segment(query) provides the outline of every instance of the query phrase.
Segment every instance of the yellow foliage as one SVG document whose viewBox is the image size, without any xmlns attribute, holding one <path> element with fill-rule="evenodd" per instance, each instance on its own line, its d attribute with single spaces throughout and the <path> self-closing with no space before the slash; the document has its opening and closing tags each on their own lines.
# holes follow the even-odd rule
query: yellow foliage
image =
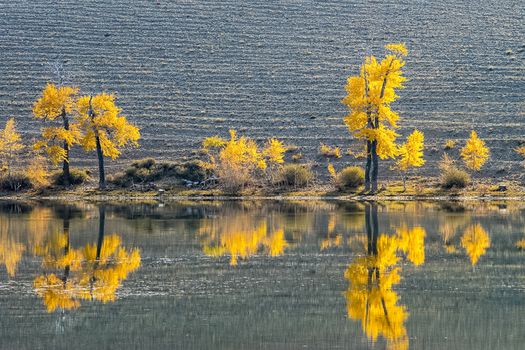
<svg viewBox="0 0 525 350">
<path fill-rule="evenodd" d="M 408 51 L 406 48 L 405 43 L 393 43 L 385 45 L 385 48 L 395 54 L 401 55 L 402 56 L 406 56 L 408 55 Z"/>
<path fill-rule="evenodd" d="M 32 184 L 36 187 L 44 187 L 49 185 L 49 173 L 46 162 L 45 158 L 39 155 L 34 155 L 29 162 L 28 167 L 27 165 L 26 173 L 30 180 Z"/>
<path fill-rule="evenodd" d="M 520 249 L 525 250 L 525 238 L 522 239 L 517 241 L 515 245 L 516 247 Z"/>
<path fill-rule="evenodd" d="M 467 141 L 465 146 L 461 150 L 461 156 L 467 167 L 478 172 L 488 159 L 490 154 L 489 148 L 485 146 L 485 142 L 479 138 L 476 132 L 472 130 L 470 137 Z"/>
<path fill-rule="evenodd" d="M 522 145 L 522 146 L 515 148 L 515 151 L 519 154 L 525 158 L 525 145 Z"/>
<path fill-rule="evenodd" d="M 8 169 L 11 167 L 12 160 L 15 159 L 20 152 L 25 146 L 21 143 L 21 135 L 16 131 L 16 127 L 14 118 L 10 118 L 6 123 L 4 130 L 0 130 L 0 160 L 3 161 L 5 167 Z"/>
<path fill-rule="evenodd" d="M 333 165 L 330 163 L 329 165 L 328 163 L 327 169 L 329 173 L 332 178 L 332 179 L 336 179 L 337 175 L 337 173 Z"/>
<path fill-rule="evenodd" d="M 33 107 L 33 113 L 36 118 L 41 119 L 53 120 L 67 113 L 71 113 L 74 103 L 74 98 L 78 92 L 77 88 L 65 86 L 61 87 L 56 87 L 53 83 L 48 83 L 44 89 L 41 97 L 36 102 Z"/>
<path fill-rule="evenodd" d="M 423 158 L 424 140 L 424 133 L 417 130 L 415 130 L 412 134 L 408 136 L 406 143 L 400 146 L 398 150 L 398 154 L 400 158 L 397 162 L 397 167 L 402 171 L 407 171 L 411 167 L 420 167 L 426 162 Z"/>
<path fill-rule="evenodd" d="M 225 146 L 226 146 L 227 142 L 226 140 L 218 136 L 213 136 L 211 137 L 205 138 L 202 143 L 202 147 L 205 149 L 214 148 L 221 148 Z"/>
<path fill-rule="evenodd" d="M 470 259 L 472 266 L 476 265 L 480 257 L 486 253 L 486 249 L 490 247 L 491 243 L 490 238 L 488 234 L 480 224 L 476 224 L 468 227 L 465 231 L 461 239 L 461 245 L 465 250 Z"/>
<path fill-rule="evenodd" d="M 115 104 L 115 96 L 111 94 L 102 93 L 92 97 L 88 96 L 82 96 L 77 100 L 76 105 L 77 117 L 83 132 L 80 142 L 83 148 L 87 151 L 91 151 L 96 149 L 96 139 L 99 138 L 103 155 L 110 158 L 115 159 L 119 157 L 122 148 L 128 145 L 137 146 L 140 138 L 140 133 L 139 128 L 129 123 L 125 116 L 120 115 L 120 110 Z"/>
<path fill-rule="evenodd" d="M 390 52 L 379 62 L 375 56 L 366 57 L 361 67 L 359 75 L 349 77 L 345 89 L 347 94 L 341 102 L 348 107 L 349 112 L 344 121 L 352 135 L 359 139 L 367 141 L 377 141 L 377 154 L 381 159 L 394 158 L 398 151 L 395 142 L 398 134 L 393 131 L 397 126 L 399 115 L 391 109 L 390 105 L 398 98 L 396 90 L 402 88 L 405 80 L 402 69 L 405 64 L 404 58 L 408 53 L 404 44 L 398 43 L 384 46 Z"/>
<path fill-rule="evenodd" d="M 445 142 L 444 147 L 445 150 L 452 149 L 456 146 L 456 141 L 451 139 L 447 139 Z"/>
<path fill-rule="evenodd" d="M 342 158 L 341 152 L 341 149 L 338 147 L 331 147 L 325 144 L 321 143 L 320 146 L 319 150 L 322 155 L 326 157 Z"/>
<path fill-rule="evenodd" d="M 284 163 L 284 153 L 286 152 L 286 148 L 283 143 L 275 138 L 269 139 L 266 147 L 263 151 L 264 156 L 266 157 L 269 163 L 280 164 Z"/>
</svg>

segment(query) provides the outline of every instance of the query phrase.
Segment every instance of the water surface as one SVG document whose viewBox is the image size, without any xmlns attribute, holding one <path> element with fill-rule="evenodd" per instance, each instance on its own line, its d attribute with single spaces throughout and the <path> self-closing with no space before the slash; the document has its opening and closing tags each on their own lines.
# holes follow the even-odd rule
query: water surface
<svg viewBox="0 0 525 350">
<path fill-rule="evenodd" d="M 168 203 L 106 204 L 43 202 L 0 202 L 0 349 L 136 349 L 333 349 L 522 349 L 525 342 L 522 318 L 525 308 L 525 253 L 519 248 L 525 246 L 525 202 L 326 202 L 304 201 L 189 202 Z"/>
</svg>

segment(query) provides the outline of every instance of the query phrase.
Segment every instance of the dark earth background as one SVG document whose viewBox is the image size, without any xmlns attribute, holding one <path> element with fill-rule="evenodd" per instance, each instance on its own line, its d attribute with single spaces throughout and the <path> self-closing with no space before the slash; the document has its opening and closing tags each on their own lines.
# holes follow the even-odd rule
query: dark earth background
<svg viewBox="0 0 525 350">
<path fill-rule="evenodd" d="M 522 1 L 370 1 L 171 1 L 72 1 L 0 1 L 0 124 L 12 116 L 16 117 L 19 129 L 28 137 L 36 137 L 41 123 L 32 119 L 31 107 L 46 82 L 53 78 L 49 63 L 62 62 L 70 75 L 69 79 L 86 93 L 115 92 L 123 113 L 142 128 L 141 149 L 124 153 L 121 163 L 147 155 L 174 161 L 189 156 L 204 137 L 218 134 L 225 136 L 231 127 L 259 140 L 273 135 L 300 147 L 304 160 L 320 162 L 319 172 L 325 171 L 326 161 L 318 156 L 319 142 L 348 148 L 353 142 L 342 121 L 346 109 L 340 102 L 345 93 L 343 88 L 348 75 L 355 74 L 365 54 L 382 55 L 385 43 L 405 41 L 409 50 L 406 68 L 408 80 L 395 107 L 403 118 L 399 132 L 406 137 L 415 127 L 425 132 L 427 146 L 427 163 L 421 174 L 438 174 L 436 163 L 442 153 L 445 138 L 464 140 L 474 127 L 492 150 L 492 157 L 483 174 L 496 177 L 521 177 L 523 172 L 519 156 L 512 150 L 525 140 L 525 51 L 525 7 Z M 73 152 L 73 165 L 95 165 L 95 154 L 87 156 L 78 150 Z M 359 162 L 347 154 L 336 165 Z"/>
</svg>

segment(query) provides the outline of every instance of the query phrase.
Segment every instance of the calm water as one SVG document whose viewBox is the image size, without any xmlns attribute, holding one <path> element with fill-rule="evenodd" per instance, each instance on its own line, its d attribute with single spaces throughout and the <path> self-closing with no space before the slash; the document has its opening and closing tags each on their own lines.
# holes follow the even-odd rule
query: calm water
<svg viewBox="0 0 525 350">
<path fill-rule="evenodd" d="M 26 203 L 0 202 L 0 349 L 11 349 L 306 349 L 523 349 L 525 338 L 523 316 L 525 312 L 525 252 L 519 248 L 525 245 L 525 203 L 507 202 L 416 202 L 365 203 L 345 202 L 188 202 L 156 203 L 126 205 L 43 202 Z"/>
</svg>

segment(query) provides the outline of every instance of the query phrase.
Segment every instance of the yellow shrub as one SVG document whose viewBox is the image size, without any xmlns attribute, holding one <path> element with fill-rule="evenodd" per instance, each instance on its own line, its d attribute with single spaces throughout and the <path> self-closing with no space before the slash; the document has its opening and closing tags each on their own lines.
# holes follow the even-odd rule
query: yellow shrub
<svg viewBox="0 0 525 350">
<path fill-rule="evenodd" d="M 322 143 L 321 142 L 319 150 L 322 155 L 326 157 L 340 158 L 342 157 L 340 148 L 338 147 L 332 147 Z"/>
</svg>

